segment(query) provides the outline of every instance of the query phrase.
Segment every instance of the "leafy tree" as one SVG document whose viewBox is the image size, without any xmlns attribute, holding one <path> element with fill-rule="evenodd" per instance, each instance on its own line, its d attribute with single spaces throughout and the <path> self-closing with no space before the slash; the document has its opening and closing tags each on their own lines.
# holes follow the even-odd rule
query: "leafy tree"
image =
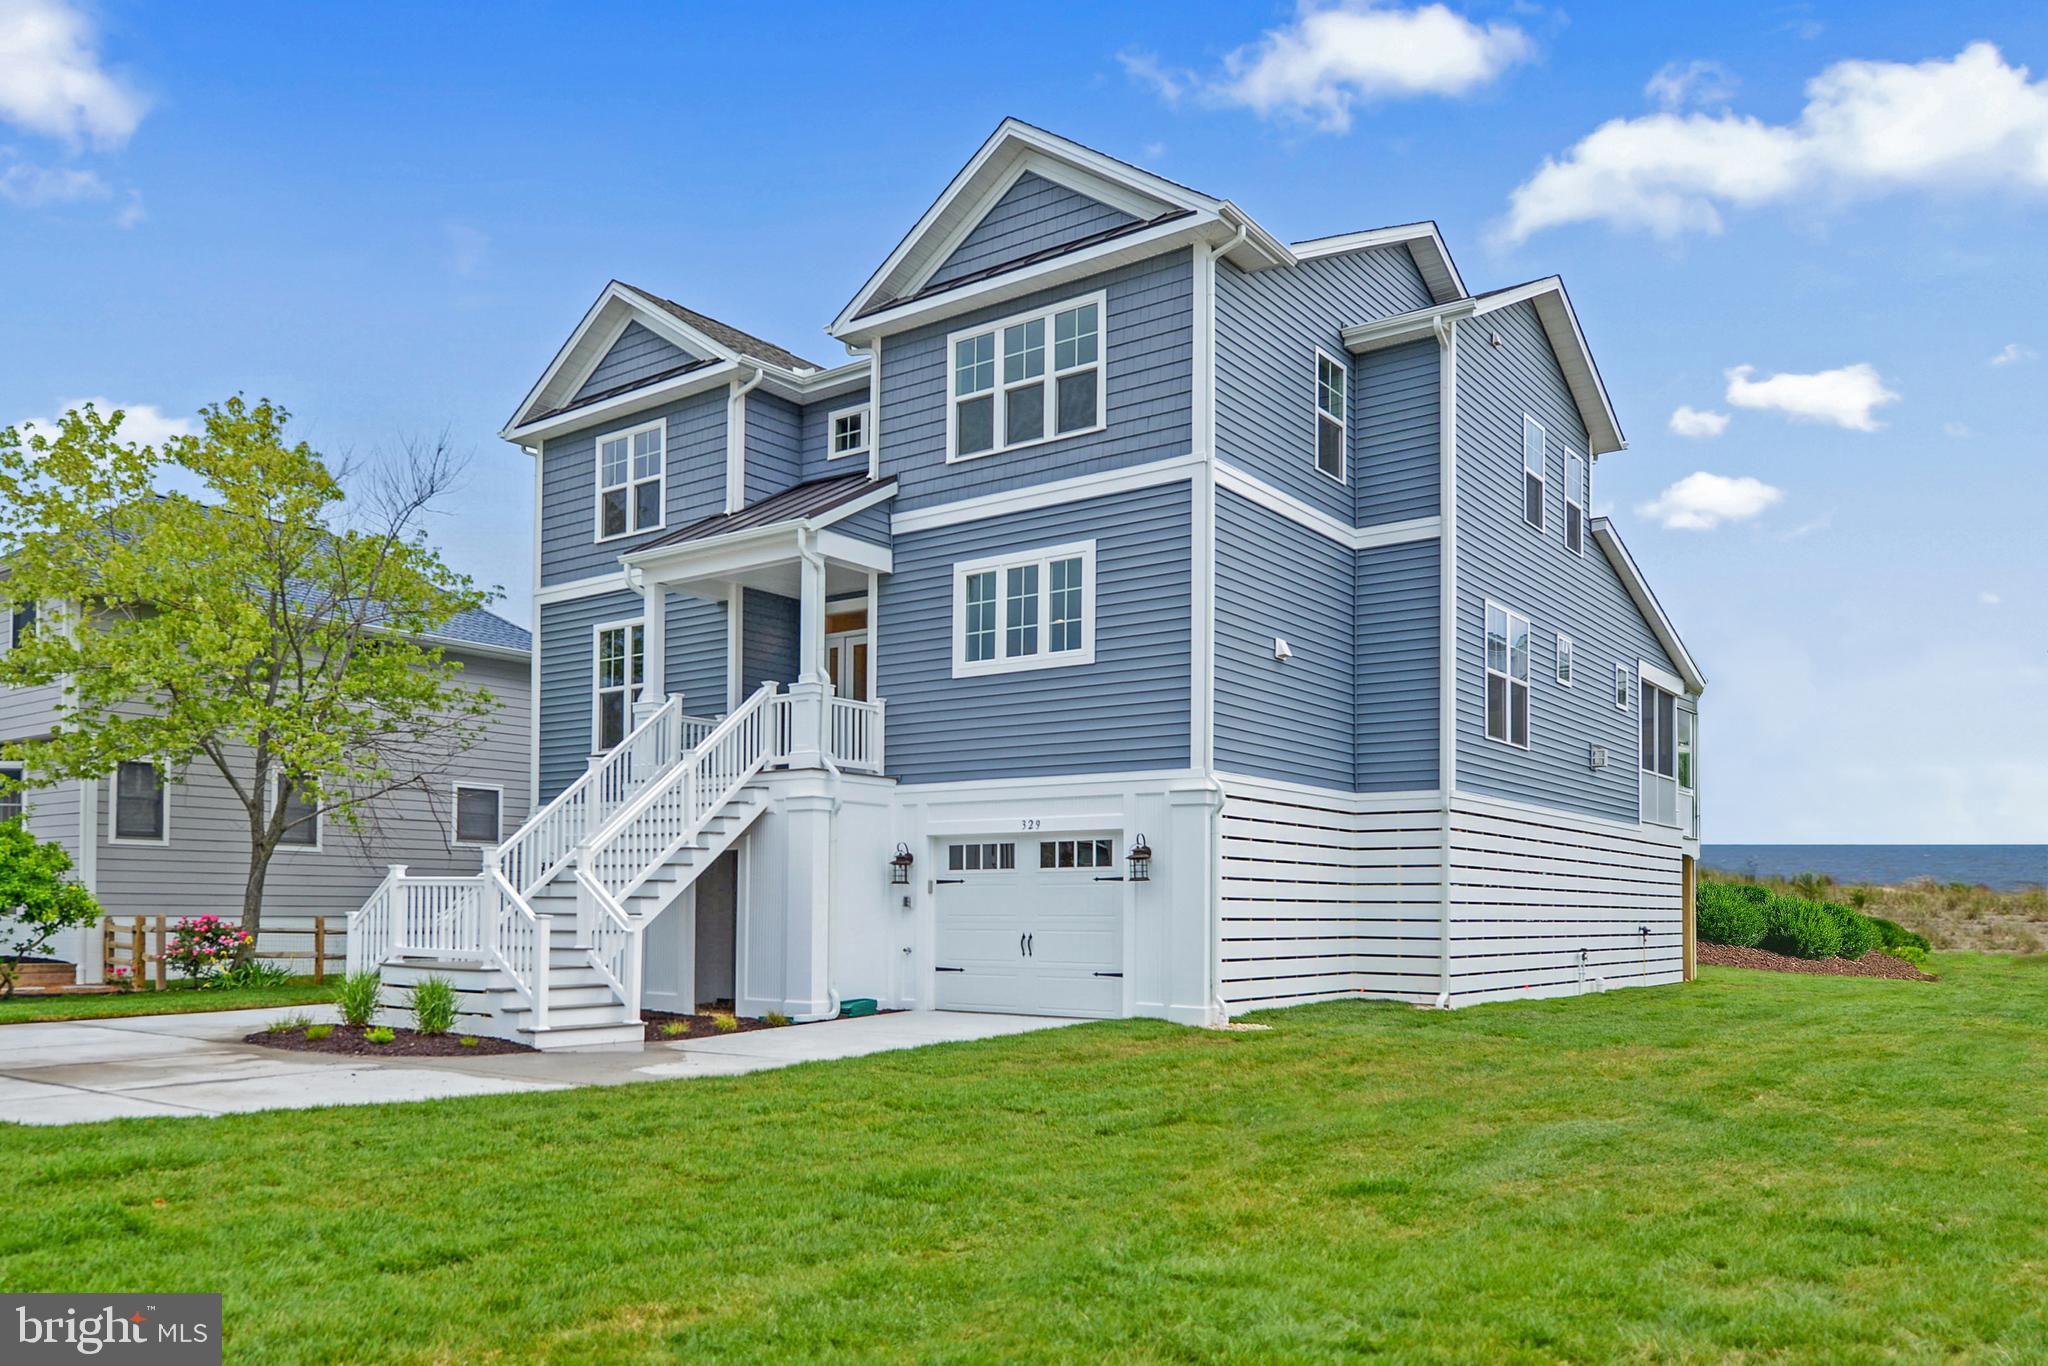
<svg viewBox="0 0 2048 1366">
<path fill-rule="evenodd" d="M 30 766 L 36 784 L 108 775 L 124 760 L 153 759 L 171 782 L 195 763 L 217 771 L 246 813 L 249 859 L 240 924 L 256 935 L 270 860 L 287 832 L 287 798 L 362 834 L 376 823 L 379 798 L 403 788 L 437 792 L 450 761 L 473 741 L 497 703 L 486 690 L 461 684 L 459 666 L 427 639 L 486 598 L 467 578 L 452 571 L 426 542 L 421 523 L 459 473 L 444 444 L 408 450 L 405 462 L 366 479 L 351 499 L 352 470 L 331 468 L 308 444 L 287 439 L 285 409 L 236 397 L 203 410 L 204 431 L 151 448 L 121 438 L 122 412 L 101 415 L 90 405 L 66 414 L 55 433 L 0 429 L 0 555 L 10 600 L 39 606 L 37 626 L 0 659 L 0 685 L 61 684 L 57 721 L 46 737 L 0 748 Z"/>
<path fill-rule="evenodd" d="M 85 888 L 67 876 L 73 862 L 59 843 L 38 841 L 17 819 L 0 823 L 0 1000 L 13 996 L 22 961 L 42 954 L 60 930 L 96 922 L 101 914 L 98 904 Z"/>
</svg>

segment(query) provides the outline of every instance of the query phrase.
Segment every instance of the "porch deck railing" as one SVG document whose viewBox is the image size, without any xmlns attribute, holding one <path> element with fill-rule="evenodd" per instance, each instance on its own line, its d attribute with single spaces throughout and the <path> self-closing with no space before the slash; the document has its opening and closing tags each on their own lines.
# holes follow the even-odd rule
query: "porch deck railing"
<svg viewBox="0 0 2048 1366">
<path fill-rule="evenodd" d="M 884 727 L 884 704 L 880 701 L 862 701 L 834 696 L 828 698 L 825 731 L 827 755 L 842 768 L 879 774 L 882 770 Z"/>
</svg>

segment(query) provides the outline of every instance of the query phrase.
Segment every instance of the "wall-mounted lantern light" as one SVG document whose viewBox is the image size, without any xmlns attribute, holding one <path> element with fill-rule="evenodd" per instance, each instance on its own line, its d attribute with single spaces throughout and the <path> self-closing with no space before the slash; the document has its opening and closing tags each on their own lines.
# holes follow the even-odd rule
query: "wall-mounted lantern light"
<svg viewBox="0 0 2048 1366">
<path fill-rule="evenodd" d="M 1143 834 L 1139 833 L 1128 853 L 1129 878 L 1131 882 L 1149 882 L 1152 852 Z"/>
<path fill-rule="evenodd" d="M 906 844 L 898 843 L 895 854 L 890 861 L 890 885 L 907 885 L 914 858 Z"/>
</svg>

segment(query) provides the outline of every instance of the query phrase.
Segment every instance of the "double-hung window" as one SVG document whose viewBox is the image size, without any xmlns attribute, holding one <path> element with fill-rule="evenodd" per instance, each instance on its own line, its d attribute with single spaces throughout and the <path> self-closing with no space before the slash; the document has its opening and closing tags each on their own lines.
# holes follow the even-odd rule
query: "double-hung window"
<svg viewBox="0 0 2048 1366">
<path fill-rule="evenodd" d="M 1316 468 L 1322 473 L 1340 481 L 1346 478 L 1346 453 L 1348 370 L 1343 363 L 1318 349 L 1316 353 Z"/>
<path fill-rule="evenodd" d="M 0 823 L 21 820 L 25 813 L 25 800 L 23 787 L 24 771 L 19 765 L 0 766 Z"/>
<path fill-rule="evenodd" d="M 606 434 L 598 437 L 598 538 L 605 539 L 657 529 L 663 524 L 665 497 L 665 421 L 659 420 L 628 430 Z"/>
<path fill-rule="evenodd" d="M 114 792 L 113 839 L 121 841 L 167 842 L 166 789 L 162 770 L 151 761 L 123 761 L 117 769 Z"/>
<path fill-rule="evenodd" d="M 501 840 L 502 789 L 498 787 L 458 783 L 454 787 L 454 845 L 464 847 L 487 847 L 497 845 Z"/>
<path fill-rule="evenodd" d="M 1559 632 L 1555 639 L 1555 676 L 1557 683 L 1565 687 L 1574 687 L 1575 644 L 1571 636 Z"/>
<path fill-rule="evenodd" d="M 274 801 L 282 801 L 284 825 L 279 841 L 280 847 L 314 849 L 321 848 L 319 817 L 316 807 L 307 798 L 299 783 L 273 777 L 271 788 Z"/>
<path fill-rule="evenodd" d="M 11 649 L 33 633 L 37 619 L 37 607 L 34 601 L 16 604 L 0 604 L 0 653 Z"/>
<path fill-rule="evenodd" d="M 1613 698 L 1616 709 L 1625 713 L 1630 710 L 1631 696 L 1634 690 L 1634 673 L 1629 665 L 1617 663 L 1614 669 L 1614 693 Z"/>
<path fill-rule="evenodd" d="M 865 405 L 834 411 L 829 417 L 827 458 L 833 460 L 865 454 L 869 446 L 869 408 Z"/>
<path fill-rule="evenodd" d="M 1587 463 L 1585 457 L 1577 451 L 1571 451 L 1566 455 L 1564 535 L 1565 548 L 1576 555 L 1582 553 L 1587 486 Z"/>
<path fill-rule="evenodd" d="M 643 623 L 635 621 L 597 627 L 595 641 L 595 687 L 593 729 L 594 752 L 606 752 L 616 746 L 630 730 L 633 704 L 638 702 L 645 679 L 645 633 Z"/>
<path fill-rule="evenodd" d="M 1545 461 L 1545 429 L 1536 419 L 1525 414 L 1523 425 L 1523 517 L 1529 525 L 1540 530 L 1544 523 Z"/>
<path fill-rule="evenodd" d="M 1094 542 L 1087 542 L 956 564 L 955 569 L 954 677 L 1093 662 Z"/>
<path fill-rule="evenodd" d="M 1102 294 L 1085 300 L 1073 301 L 949 337 L 950 386 L 948 460 L 960 460 L 1001 452 L 1053 438 L 1098 430 L 1104 425 L 1102 321 L 1106 310 Z"/>
<path fill-rule="evenodd" d="M 1488 602 L 1486 606 L 1486 735 L 1491 739 L 1526 748 L 1530 746 L 1530 624 L 1526 618 Z"/>
</svg>

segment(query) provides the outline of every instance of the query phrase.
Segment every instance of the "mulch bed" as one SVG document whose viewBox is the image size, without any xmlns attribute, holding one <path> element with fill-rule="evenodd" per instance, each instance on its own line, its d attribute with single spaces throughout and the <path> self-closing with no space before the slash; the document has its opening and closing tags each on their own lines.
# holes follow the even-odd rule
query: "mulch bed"
<svg viewBox="0 0 2048 1366">
<path fill-rule="evenodd" d="M 1938 979 L 1896 956 L 1875 950 L 1856 960 L 1834 957 L 1822 959 L 1804 959 L 1755 948 L 1738 947 L 1700 942 L 1697 946 L 1698 961 L 1703 964 L 1806 974 L 1881 978 L 1897 980 L 1934 981 Z"/>
<path fill-rule="evenodd" d="M 780 1024 L 772 1024 L 764 1019 L 732 1016 L 737 1020 L 737 1028 L 718 1030 L 713 1013 L 684 1014 L 642 1010 L 646 1039 L 650 1042 L 671 1042 L 685 1038 L 696 1039 L 734 1033 L 786 1027 Z M 687 1024 L 687 1032 L 666 1033 L 662 1027 L 676 1022 Z"/>
<path fill-rule="evenodd" d="M 244 1042 L 288 1050 L 346 1055 L 436 1057 L 471 1056 L 535 1051 L 513 1041 L 487 1036 L 467 1036 L 453 1032 L 442 1035 L 425 1035 L 409 1029 L 395 1028 L 393 1041 L 379 1045 L 365 1040 L 365 1027 L 336 1025 L 332 1034 L 320 1040 L 308 1040 L 302 1030 L 282 1032 L 259 1031 L 246 1036 Z M 465 1037 L 474 1037 L 475 1045 L 465 1047 L 459 1041 Z"/>
</svg>

